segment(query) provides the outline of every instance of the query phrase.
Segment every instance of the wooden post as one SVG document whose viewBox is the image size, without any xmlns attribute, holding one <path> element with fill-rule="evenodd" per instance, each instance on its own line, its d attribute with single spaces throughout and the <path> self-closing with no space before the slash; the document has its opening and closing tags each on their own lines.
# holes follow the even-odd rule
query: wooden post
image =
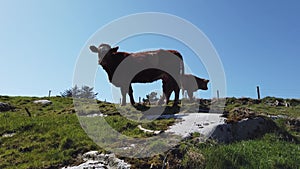
<svg viewBox="0 0 300 169">
<path fill-rule="evenodd" d="M 260 100 L 260 90 L 258 85 L 257 87 L 257 92 L 258 100 Z"/>
<path fill-rule="evenodd" d="M 29 117 L 31 117 L 31 114 L 29 110 L 25 107 L 25 111 L 26 111 Z"/>
<path fill-rule="evenodd" d="M 48 98 L 49 97 L 51 96 L 51 90 L 49 90 Z"/>
<path fill-rule="evenodd" d="M 217 90 L 217 98 L 219 101 L 219 90 Z"/>
<path fill-rule="evenodd" d="M 141 104 L 141 97 L 139 97 L 139 104 Z"/>
</svg>

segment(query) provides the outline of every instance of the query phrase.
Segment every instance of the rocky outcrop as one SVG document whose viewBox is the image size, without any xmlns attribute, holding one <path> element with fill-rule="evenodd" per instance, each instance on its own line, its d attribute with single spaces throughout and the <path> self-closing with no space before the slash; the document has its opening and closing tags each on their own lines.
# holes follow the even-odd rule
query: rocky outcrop
<svg viewBox="0 0 300 169">
<path fill-rule="evenodd" d="M 230 121 L 230 123 L 224 122 L 229 119 L 223 118 L 220 114 L 204 113 L 192 113 L 182 114 L 180 117 L 177 113 L 178 118 L 182 120 L 169 127 L 170 128 L 164 132 L 170 132 L 176 135 L 182 136 L 184 138 L 190 136 L 192 133 L 197 132 L 201 134 L 201 141 L 204 141 L 208 138 L 214 139 L 218 142 L 228 143 L 232 142 L 257 138 L 262 136 L 267 133 L 277 130 L 278 128 L 275 122 L 270 118 L 261 116 L 254 116 L 253 112 L 247 109 L 244 110 L 247 110 L 238 117 L 243 117 L 243 119 L 236 121 Z M 238 110 L 242 111 L 241 109 Z"/>
</svg>

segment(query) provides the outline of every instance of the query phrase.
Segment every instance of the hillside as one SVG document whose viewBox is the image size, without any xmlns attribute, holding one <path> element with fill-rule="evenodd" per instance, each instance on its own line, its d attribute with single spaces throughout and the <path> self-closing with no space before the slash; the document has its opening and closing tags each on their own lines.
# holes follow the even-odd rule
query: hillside
<svg viewBox="0 0 300 169">
<path fill-rule="evenodd" d="M 26 97 L 18 97 L 0 96 L 0 102 L 9 104 L 11 109 L 0 111 L 0 168 L 61 168 L 65 166 L 81 164 L 83 162 L 81 156 L 88 151 L 95 150 L 100 152 L 107 153 L 107 151 L 100 147 L 90 139 L 81 127 L 77 116 L 95 115 L 100 111 L 104 114 L 103 118 L 117 131 L 127 136 L 135 138 L 143 138 L 152 137 L 154 133 L 145 133 L 139 128 L 139 124 L 144 128 L 163 131 L 175 123 L 175 119 L 171 118 L 167 119 L 157 119 L 148 123 L 139 123 L 146 115 L 130 106 L 125 106 L 124 108 L 128 114 L 124 114 L 121 109 L 116 109 L 113 104 L 98 101 L 86 107 L 82 107 L 82 110 L 78 109 L 76 114 L 72 98 L 52 97 L 48 98 Z M 146 158 L 133 158 L 119 157 L 132 165 L 131 168 L 163 168 L 208 168 L 287 168 L 300 168 L 300 147 L 299 143 L 300 135 L 300 101 L 297 99 L 283 99 L 270 97 L 266 97 L 259 102 L 257 100 L 248 98 L 227 98 L 224 116 L 227 117 L 227 123 L 235 123 L 240 120 L 254 115 L 243 111 L 236 111 L 245 109 L 253 111 L 255 116 L 262 116 L 274 119 L 278 129 L 255 139 L 239 141 L 227 144 L 217 142 L 213 140 L 208 140 L 204 142 L 199 141 L 199 133 L 195 133 L 167 152 Z M 180 111 L 195 113 L 195 110 L 208 110 L 212 100 L 200 100 L 201 104 L 197 105 L 193 104 L 182 107 Z M 178 113 L 179 109 L 175 109 L 171 107 L 166 107 L 164 114 L 171 114 Z M 47 99 L 53 103 L 44 105 L 34 103 L 35 100 Z M 147 107 L 140 106 L 139 110 L 146 110 Z M 284 105 L 288 103 L 289 108 Z"/>
</svg>

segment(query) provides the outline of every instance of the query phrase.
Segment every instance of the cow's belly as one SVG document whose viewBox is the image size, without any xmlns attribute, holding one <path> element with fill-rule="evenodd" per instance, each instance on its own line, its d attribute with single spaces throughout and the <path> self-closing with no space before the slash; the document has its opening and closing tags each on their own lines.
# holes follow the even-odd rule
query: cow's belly
<svg viewBox="0 0 300 169">
<path fill-rule="evenodd" d="M 132 80 L 131 82 L 134 83 L 148 83 L 156 81 L 163 78 L 161 77 L 166 73 L 160 70 L 156 69 L 148 69 L 140 72 L 136 75 L 135 76 Z"/>
</svg>

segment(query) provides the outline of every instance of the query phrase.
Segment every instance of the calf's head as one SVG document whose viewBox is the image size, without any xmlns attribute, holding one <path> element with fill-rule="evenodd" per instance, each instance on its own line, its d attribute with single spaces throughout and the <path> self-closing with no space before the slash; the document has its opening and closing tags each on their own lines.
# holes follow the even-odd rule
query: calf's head
<svg viewBox="0 0 300 169">
<path fill-rule="evenodd" d="M 199 89 L 206 90 L 208 90 L 208 84 L 209 80 L 200 78 L 196 78 L 197 84 Z"/>
</svg>

